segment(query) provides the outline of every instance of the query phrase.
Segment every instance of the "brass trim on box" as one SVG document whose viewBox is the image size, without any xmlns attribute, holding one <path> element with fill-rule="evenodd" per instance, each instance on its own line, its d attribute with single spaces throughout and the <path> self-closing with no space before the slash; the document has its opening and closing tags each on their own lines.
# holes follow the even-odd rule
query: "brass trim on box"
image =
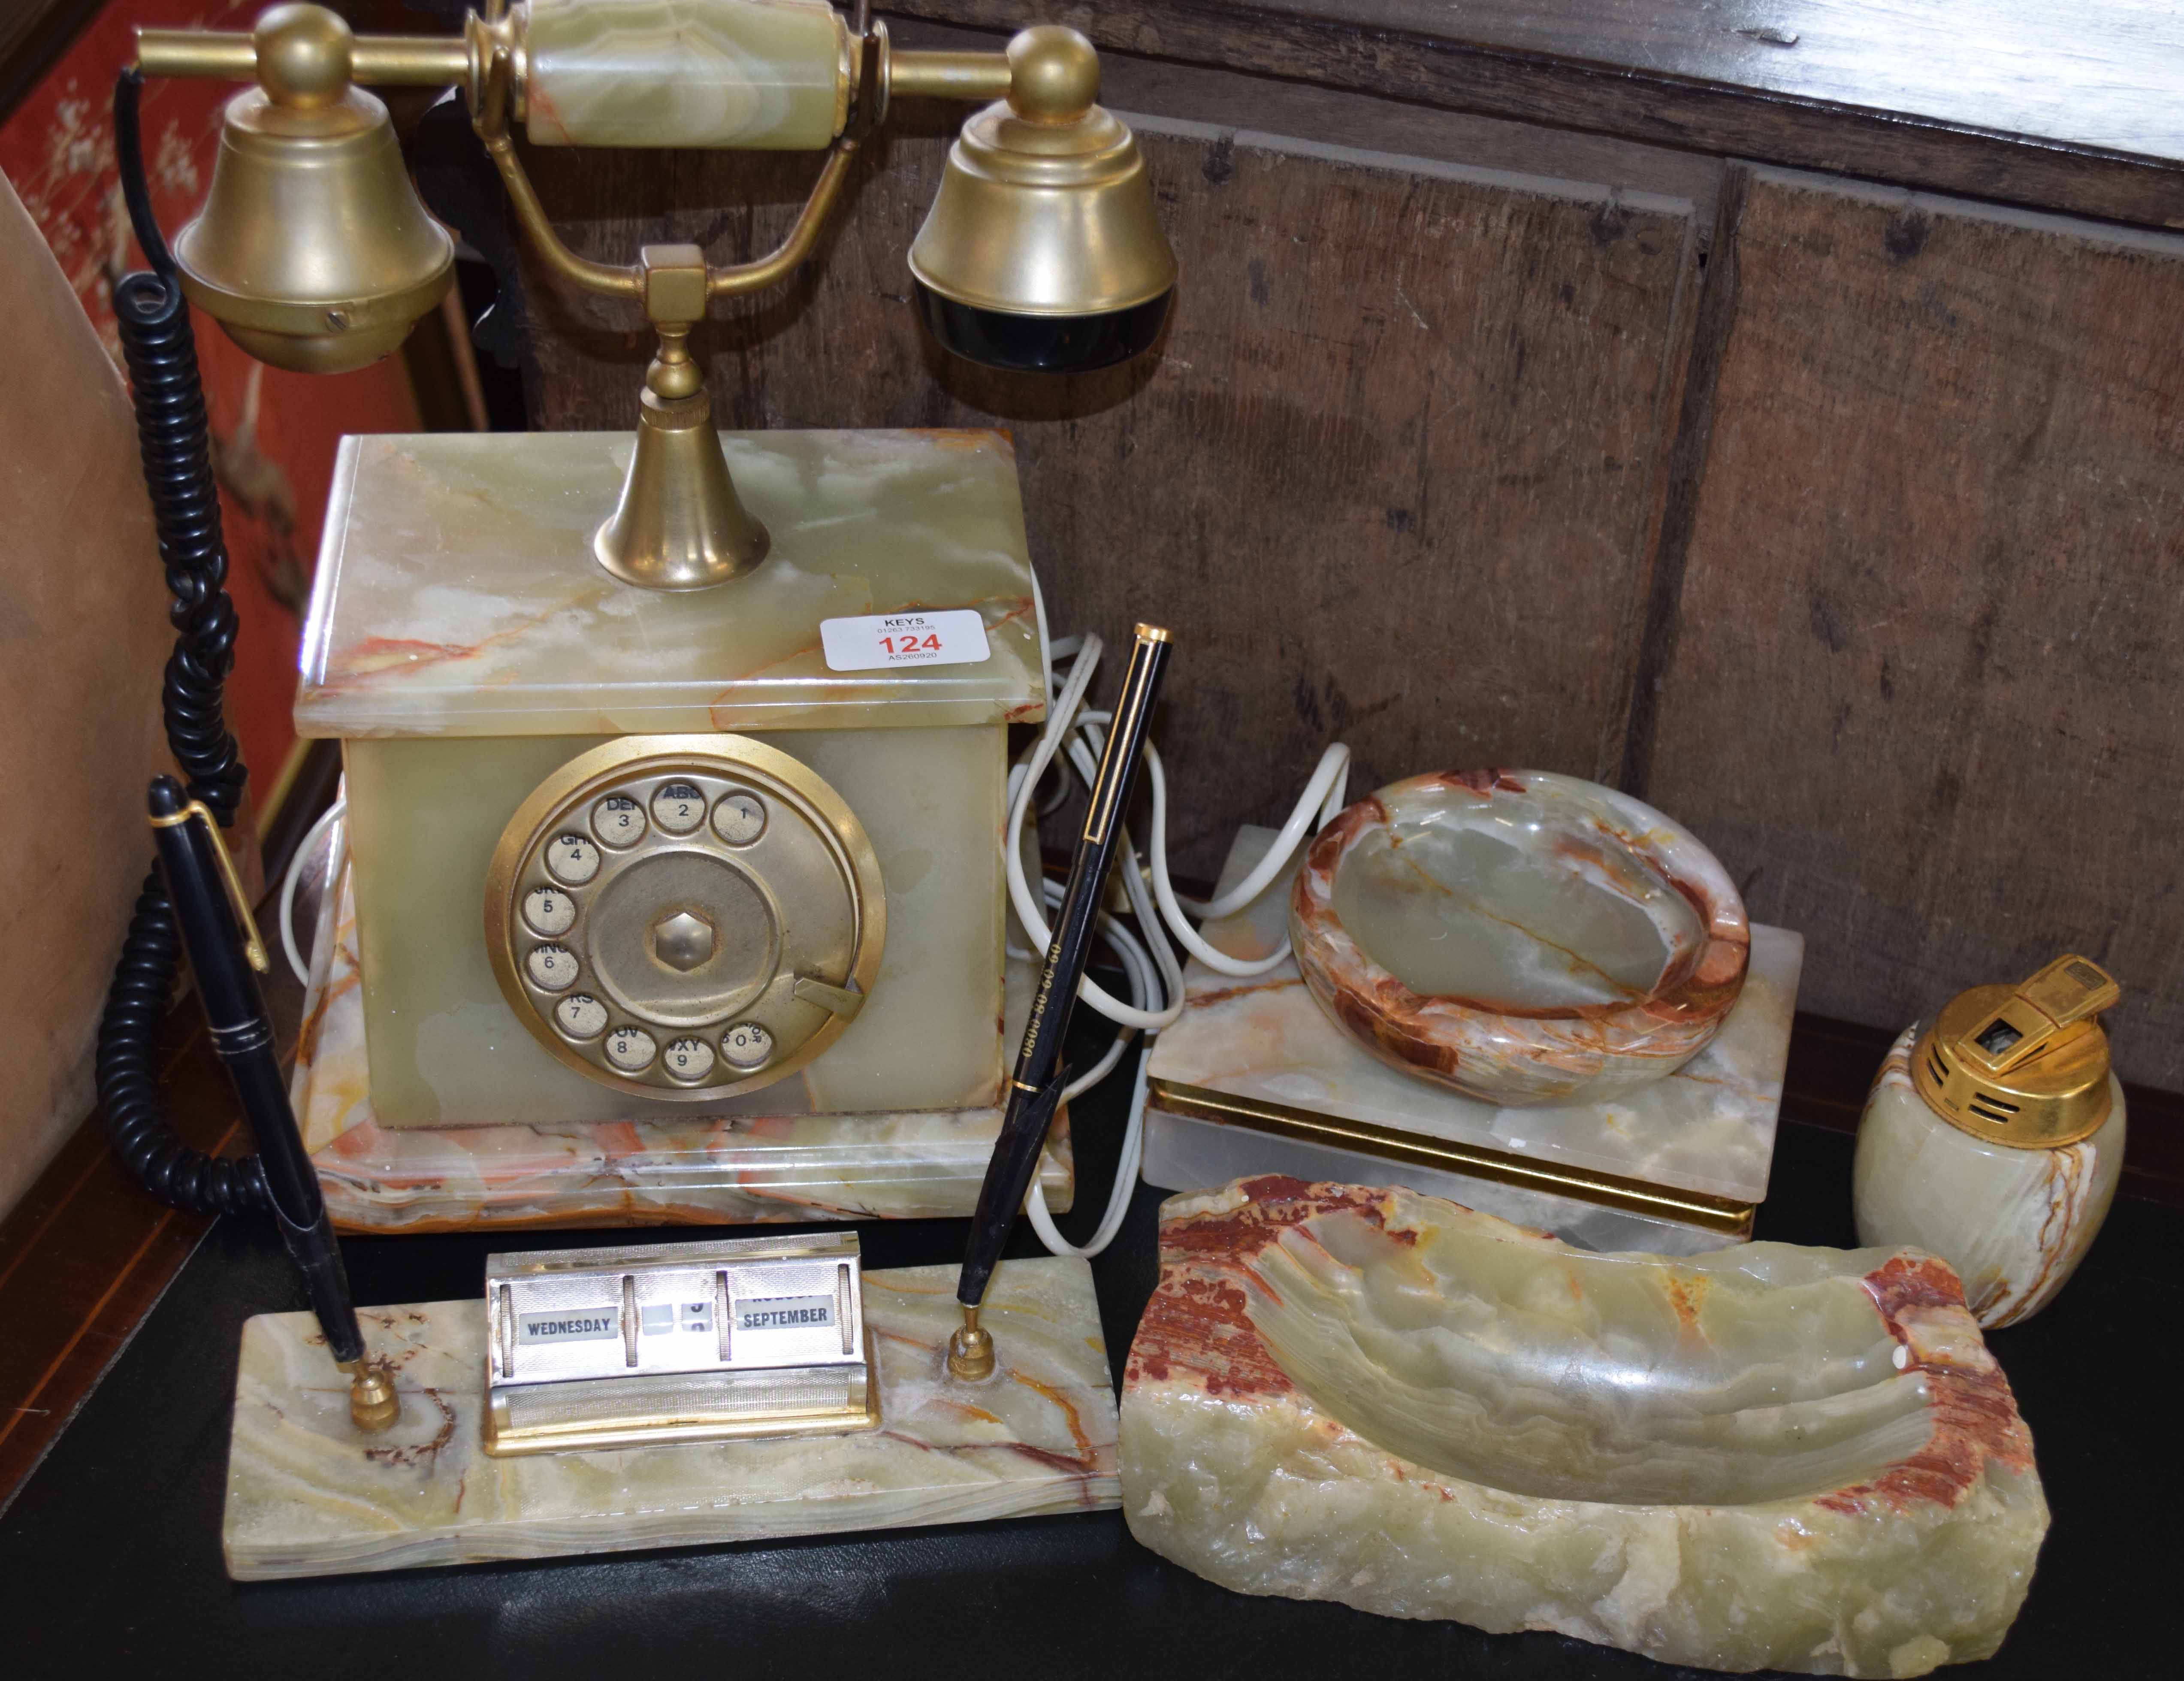
<svg viewBox="0 0 2184 1681">
<path fill-rule="evenodd" d="M 1346 1149 L 1676 1223 L 1736 1239 L 1750 1237 L 1757 1205 L 1696 1192 L 1672 1189 L 1612 1174 L 1581 1169 L 1262 1101 L 1153 1079 L 1148 1081 L 1149 1098 L 1155 1106 L 1178 1115 L 1228 1124 L 1301 1142 Z"/>
<path fill-rule="evenodd" d="M 510 1424 L 506 1393 L 496 1391 L 489 1398 L 483 1426 L 483 1450 L 499 1459 L 549 1453 L 607 1450 L 646 1446 L 852 1433 L 878 1427 L 882 1417 L 879 1377 L 869 1328 L 864 1344 L 866 1383 L 861 1408 L 772 1415 L 755 1414 L 731 1419 L 699 1420 L 632 1416 L 590 1420 L 574 1425 L 519 1428 Z"/>
</svg>

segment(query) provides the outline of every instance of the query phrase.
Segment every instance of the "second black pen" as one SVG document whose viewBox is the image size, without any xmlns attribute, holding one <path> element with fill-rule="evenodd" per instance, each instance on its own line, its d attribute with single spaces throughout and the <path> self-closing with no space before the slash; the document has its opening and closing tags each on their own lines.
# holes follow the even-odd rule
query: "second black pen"
<svg viewBox="0 0 2184 1681">
<path fill-rule="evenodd" d="M 1123 816 L 1135 781 L 1153 709 L 1172 647 L 1167 630 L 1140 623 L 1135 628 L 1132 655 L 1093 785 L 1084 830 L 1078 840 L 1008 1093 L 1004 1120 L 978 1197 L 956 1295 L 965 1321 L 950 1338 L 948 1367 L 958 1377 L 976 1379 L 991 1373 L 995 1361 L 991 1337 L 978 1323 L 979 1307 L 1034 1171 L 1066 1081 L 1061 1058 L 1067 1031 L 1087 963 L 1103 891 L 1120 842 Z"/>
</svg>

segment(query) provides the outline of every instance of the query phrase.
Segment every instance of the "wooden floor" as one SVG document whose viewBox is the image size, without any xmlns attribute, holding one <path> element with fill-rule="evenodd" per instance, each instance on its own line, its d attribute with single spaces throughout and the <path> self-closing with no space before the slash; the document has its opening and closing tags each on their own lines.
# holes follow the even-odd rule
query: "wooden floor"
<svg viewBox="0 0 2184 1681">
<path fill-rule="evenodd" d="M 99 1115 L 88 1115 L 0 1227 L 0 1507 L 5 1504 L 92 1390 L 188 1258 L 211 1221 L 166 1207 L 135 1183 L 108 1145 Z M 209 1044 L 193 991 L 181 997 L 167 1019 L 161 1086 L 177 1134 L 191 1148 L 214 1154 L 239 1153 L 247 1147 L 232 1088 Z M 292 1057 L 304 991 L 278 955 L 265 986 L 285 1063 Z M 316 901 L 316 883 L 307 880 L 298 897 Z M 267 908 L 260 908 L 261 926 L 271 930 Z"/>
<path fill-rule="evenodd" d="M 210 1220 L 168 1209 L 149 1198 L 123 1171 L 95 1120 L 86 1121 L 0 1228 L 0 1344 L 10 1352 L 0 1375 L 0 1502 L 28 1475 L 193 1249 Z M 184 1134 L 224 1148 L 233 1126 L 220 1131 L 218 1105 L 209 1104 L 195 1118 L 220 1136 L 191 1127 Z M 176 1053 L 176 1064 L 188 1061 L 187 1048 Z"/>
</svg>

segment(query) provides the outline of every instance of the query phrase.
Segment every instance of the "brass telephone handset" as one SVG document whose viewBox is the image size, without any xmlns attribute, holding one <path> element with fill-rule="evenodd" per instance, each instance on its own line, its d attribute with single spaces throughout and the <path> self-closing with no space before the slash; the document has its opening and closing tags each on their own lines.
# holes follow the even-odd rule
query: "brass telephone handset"
<svg viewBox="0 0 2184 1681">
<path fill-rule="evenodd" d="M 591 557 L 625 585 L 677 593 L 723 585 L 762 565 L 772 540 L 732 481 L 690 335 L 716 298 L 748 294 L 786 279 L 810 254 L 861 148 L 897 95 L 981 102 L 952 148 L 937 198 L 907 257 L 922 317 L 950 350 L 1002 368 L 1058 371 L 1101 366 L 1145 349 L 1162 328 L 1177 274 L 1134 137 L 1098 103 L 1098 55 L 1075 31 L 1034 26 L 997 52 L 898 52 L 863 3 L 852 16 L 820 0 L 682 0 L 672 8 L 616 0 L 485 0 L 457 35 L 359 36 L 323 6 L 276 4 L 247 34 L 145 29 L 125 94 L 145 75 L 250 81 L 227 104 L 212 182 L 202 209 L 154 259 L 163 275 L 256 358 L 302 371 L 351 370 L 392 352 L 451 283 L 454 240 L 419 201 L 372 84 L 459 87 L 526 235 L 560 280 L 640 304 L 657 338 L 621 490 L 590 539 Z M 621 737 L 560 768 L 521 803 L 493 852 L 484 898 L 488 956 L 510 1006 L 556 1059 L 628 1096 L 715 1098 L 771 1084 L 817 1057 L 859 1014 L 878 969 L 888 913 L 872 845 L 847 801 L 809 768 L 757 741 L 722 734 Z M 518 154 L 517 128 L 534 144 L 822 151 L 811 193 L 778 249 L 752 261 L 719 265 L 694 245 L 651 244 L 622 265 L 579 257 L 558 237 Z M 144 210 L 147 251 L 160 242 Z"/>
<path fill-rule="evenodd" d="M 593 542 L 599 563 L 627 583 L 669 591 L 705 588 L 747 573 L 766 556 L 769 537 L 735 493 L 688 336 L 714 299 L 753 293 L 784 280 L 805 260 L 837 202 L 861 140 L 884 119 L 891 95 L 993 101 L 967 121 L 908 261 L 927 327 L 956 354 L 1004 368 L 1076 371 L 1134 356 L 1158 336 L 1177 276 L 1134 136 L 1100 104 L 1098 55 L 1076 31 L 1043 25 L 1018 33 L 1004 53 L 893 51 L 883 24 L 846 19 L 822 0 L 702 0 L 664 20 L 613 0 L 489 0 L 458 36 L 356 36 L 334 13 L 305 3 L 273 7 L 249 35 L 152 30 L 139 33 L 144 74 L 256 79 L 229 107 L 206 206 L 175 242 L 183 288 L 251 354 L 277 366 L 323 372 L 357 367 L 390 352 L 448 288 L 453 241 L 424 209 L 404 173 L 384 106 L 355 84 L 460 86 L 524 230 L 557 276 L 586 290 L 639 301 L 659 339 L 643 393 L 638 443 L 618 502 Z M 521 165 L 510 126 L 524 121 L 532 143 L 826 150 L 825 163 L 793 228 L 777 250 L 756 260 L 717 267 L 694 245 L 652 245 L 626 265 L 580 258 L 559 238 Z"/>
<path fill-rule="evenodd" d="M 718 1099 L 767 1086 L 811 1062 L 855 1019 L 878 969 L 886 930 L 885 896 L 878 858 L 861 823 L 833 787 L 787 754 L 745 737 L 625 736 L 581 755 L 549 776 L 514 815 L 495 851 L 486 890 L 486 944 L 502 990 L 526 1027 L 563 1063 L 607 1085 L 660 1099 Z"/>
</svg>

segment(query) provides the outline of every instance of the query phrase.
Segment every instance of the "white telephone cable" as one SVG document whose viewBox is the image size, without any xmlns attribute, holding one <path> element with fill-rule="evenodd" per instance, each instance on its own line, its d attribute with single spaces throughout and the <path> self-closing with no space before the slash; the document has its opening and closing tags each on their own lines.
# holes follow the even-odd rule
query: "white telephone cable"
<svg viewBox="0 0 2184 1681">
<path fill-rule="evenodd" d="M 1150 872 L 1158 919 L 1141 901 L 1143 875 L 1135 850 L 1124 839 L 1123 884 L 1145 930 L 1172 933 L 1190 954 L 1218 973 L 1243 979 L 1264 974 L 1279 966 L 1287 953 L 1279 949 L 1260 960 L 1239 959 L 1217 950 L 1191 927 L 1190 915 L 1210 919 L 1229 915 L 1262 895 L 1280 873 L 1309 829 L 1329 821 L 1346 804 L 1350 751 L 1342 742 L 1327 747 L 1268 853 L 1238 885 L 1209 902 L 1182 897 L 1173 888 L 1166 856 L 1167 788 L 1164 765 L 1156 747 L 1147 742 L 1145 751 L 1151 800 Z M 1007 854 L 1011 899 L 1028 932 L 1043 945 L 1049 936 L 1044 919 L 1026 914 L 1030 892 L 1022 866 L 1018 843 L 1032 790 L 1065 740 L 1066 757 L 1089 788 L 1094 778 L 1109 712 L 1081 710 L 1082 699 L 1102 648 L 1097 636 L 1086 636 L 1062 693 L 1050 704 L 1048 724 L 1028 763 L 1011 773 Z M 1099 1013 L 1124 1025 L 1156 1031 L 1180 1017 L 1180 969 L 1156 934 L 1152 942 L 1168 984 L 1169 1006 L 1153 1012 L 1124 1007 L 1088 979 L 1080 986 L 1079 997 Z"/>
<path fill-rule="evenodd" d="M 1111 1244 L 1127 1215 L 1141 1163 L 1144 1117 L 1147 1092 L 1146 1067 L 1150 1055 L 1150 1046 L 1138 1058 L 1131 1101 L 1121 1153 L 1105 1214 L 1089 1241 L 1082 1247 L 1072 1245 L 1061 1236 L 1052 1218 L 1036 1174 L 1027 1194 L 1023 1208 L 1042 1243 L 1056 1256 L 1089 1259 L 1100 1254 Z"/>
<path fill-rule="evenodd" d="M 1011 775 L 1015 789 L 1003 833 L 1005 872 L 1011 902 L 1033 944 L 1044 950 L 1052 937 L 1039 900 L 1033 895 L 1022 867 L 1020 842 L 1024 819 L 1042 775 L 1069 734 L 1084 694 L 1096 669 L 1102 645 L 1097 637 L 1088 634 L 1060 695 L 1050 704 L 1048 720 L 1019 779 Z M 1164 1008 L 1150 1009 L 1122 1002 L 1088 977 L 1079 983 L 1078 997 L 1104 1017 L 1126 1026 L 1156 1031 L 1173 1024 L 1182 1014 L 1181 968 L 1160 937 L 1157 919 L 1141 919 L 1141 933 L 1156 963 L 1171 1002 Z M 1126 885 L 1138 888 L 1132 902 L 1143 892 L 1136 857 L 1126 838 L 1122 863 Z"/>
<path fill-rule="evenodd" d="M 1230 977 L 1252 977 L 1270 972 L 1290 956 L 1285 941 L 1262 959 L 1235 958 L 1212 946 L 1189 925 L 1186 913 L 1210 920 L 1229 914 L 1258 897 L 1276 878 L 1304 835 L 1316 806 L 1321 826 L 1344 808 L 1350 751 L 1345 744 L 1334 744 L 1326 750 L 1289 819 L 1265 857 L 1237 887 L 1208 902 L 1178 896 L 1171 885 L 1167 857 L 1167 789 L 1163 764 L 1156 749 L 1147 742 L 1145 751 L 1151 799 L 1150 859 L 1153 891 L 1164 920 L 1185 949 L 1207 968 Z"/>
<path fill-rule="evenodd" d="M 1064 1089 L 1068 1101 L 1104 1080 L 1141 1029 L 1149 1038 L 1179 1017 L 1183 1001 L 1182 969 L 1166 938 L 1171 932 L 1190 953 L 1221 974 L 1245 977 L 1269 972 L 1288 954 L 1284 949 L 1258 961 L 1234 958 L 1210 946 L 1190 925 L 1189 917 L 1216 918 L 1231 914 L 1267 891 L 1310 829 L 1324 824 L 1346 805 L 1350 750 L 1340 742 L 1327 748 L 1268 852 L 1241 883 L 1209 902 L 1184 898 L 1174 892 L 1166 857 L 1167 777 L 1156 749 L 1145 746 L 1152 805 L 1151 868 L 1145 871 L 1125 830 L 1119 869 L 1143 941 L 1102 913 L 1097 931 L 1122 959 L 1131 1001 L 1126 1006 L 1088 978 L 1080 983 L 1078 996 L 1089 1008 L 1118 1024 L 1118 1033 L 1098 1062 Z M 1005 871 L 1012 906 L 1028 935 L 1042 949 L 1052 937 L 1043 911 L 1064 896 L 1059 884 L 1044 881 L 1035 900 L 1021 861 L 1023 824 L 1046 771 L 1058 754 L 1089 788 L 1095 779 L 1112 714 L 1083 706 L 1104 646 L 1096 634 L 1047 641 L 1044 604 L 1034 583 L 1049 703 L 1047 722 L 1028 760 L 1011 770 L 1004 839 Z M 1055 1255 L 1092 1258 L 1109 1246 L 1126 1216 L 1142 1159 L 1149 1042 L 1138 1056 L 1124 1136 L 1107 1206 L 1089 1243 L 1069 1244 L 1057 1229 L 1035 1176 L 1023 1207 L 1044 1245 Z M 1075 657 L 1058 694 L 1052 679 L 1055 662 Z"/>
<path fill-rule="evenodd" d="M 309 987 L 309 968 L 295 937 L 292 924 L 294 902 L 300 879 L 321 836 L 330 826 L 340 823 L 346 814 L 345 796 L 335 801 L 304 835 L 285 873 L 278 905 L 277 921 L 284 953 L 298 981 Z M 345 861 L 347 835 L 345 824 L 336 832 L 329 855 L 324 891 L 338 892 L 341 870 Z"/>
</svg>

